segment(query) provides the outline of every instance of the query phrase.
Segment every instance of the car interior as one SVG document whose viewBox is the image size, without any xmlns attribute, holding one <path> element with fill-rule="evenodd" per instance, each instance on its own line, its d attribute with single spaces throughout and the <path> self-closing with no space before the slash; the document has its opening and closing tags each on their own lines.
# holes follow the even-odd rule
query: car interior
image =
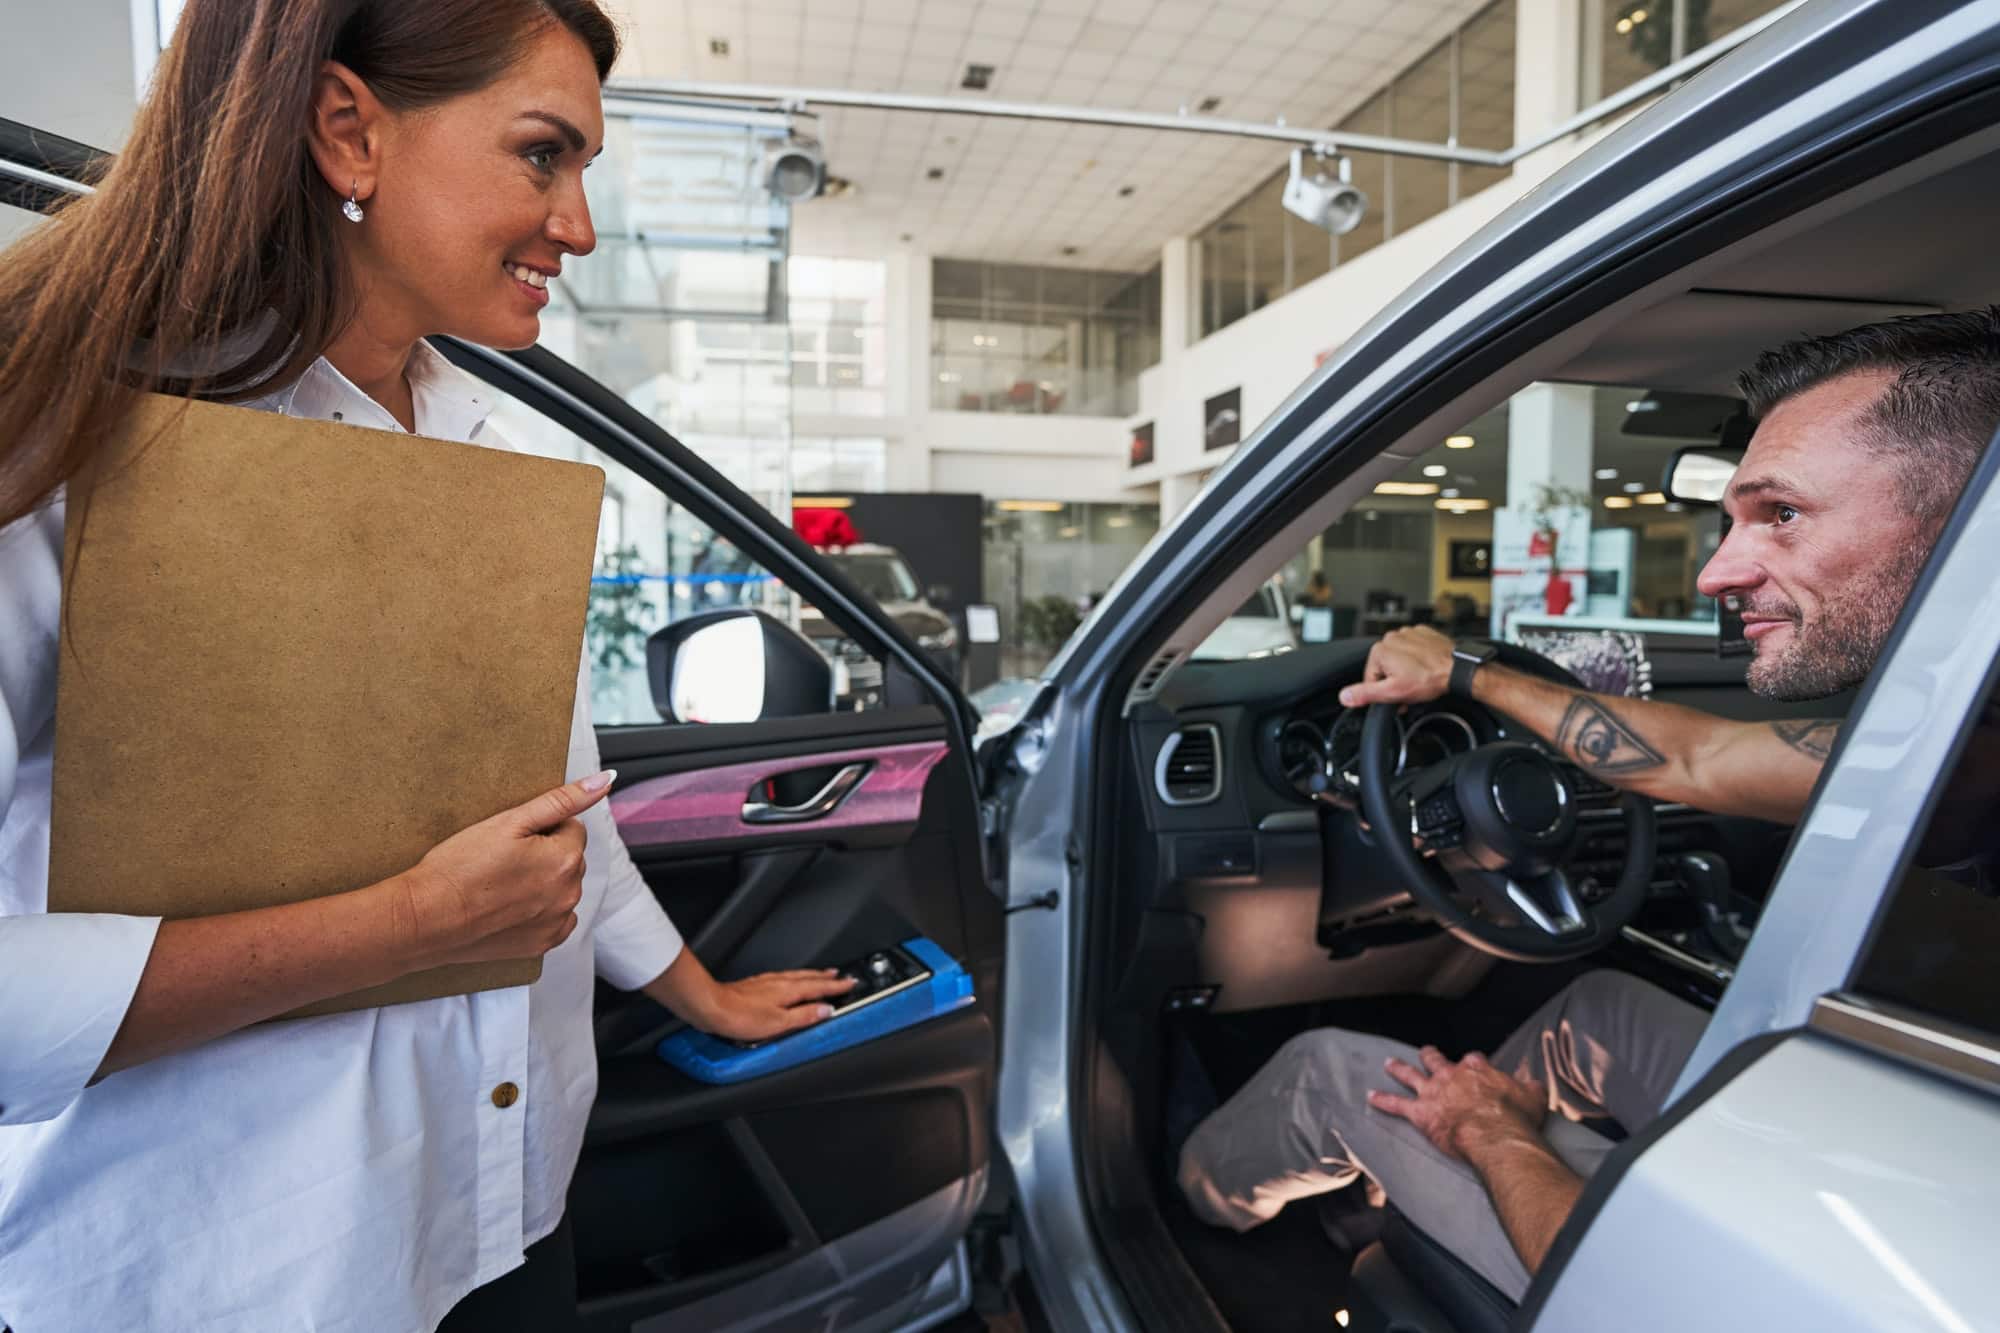
<svg viewBox="0 0 2000 1333">
<path fill-rule="evenodd" d="M 1790 828 L 1620 797 L 1600 783 L 1578 785 L 1578 830 L 1565 866 L 1588 914 L 1617 898 L 1624 927 L 1597 932 L 1587 953 L 1527 961 L 1464 942 L 1410 886 L 1411 850 L 1378 840 L 1367 812 L 1370 758 L 1378 781 L 1525 731 L 1510 719 L 1453 695 L 1376 723 L 1338 703 L 1338 689 L 1359 679 L 1372 639 L 1357 636 L 1254 659 L 1175 661 L 1133 675 L 1109 827 L 1121 830 L 1089 950 L 1098 989 L 1088 1165 L 1114 1265 L 1186 1311 L 1179 1326 L 1256 1333 L 1345 1325 L 1427 1333 L 1484 1333 L 1509 1327 L 1514 1304 L 1360 1185 L 1290 1204 L 1274 1219 L 1241 1235 L 1197 1221 L 1174 1182 L 1177 1151 L 1196 1121 L 1238 1088 L 1290 1037 L 1332 1025 L 1438 1046 L 1449 1056 L 1493 1050 L 1520 1021 L 1586 969 L 1620 968 L 1712 1011 L 1785 856 Z M 2000 300 L 2000 259 L 1983 238 L 2000 196 L 2000 135 L 1982 128 L 1910 158 L 1897 170 L 1798 202 L 1779 221 L 1674 273 L 1577 330 L 1557 365 L 1529 356 L 1462 406 L 1469 421 L 1535 380 L 1732 396 L 1735 375 L 1768 346 L 1905 314 L 1972 308 Z M 1742 656 L 1719 655 L 1716 641 L 1642 635 L 1654 697 L 1737 718 L 1844 717 L 1853 696 L 1785 705 L 1749 693 Z M 1241 602 L 1246 584 L 1297 561 L 1299 524 L 1292 523 L 1173 633 L 1193 643 Z M 1387 444 L 1408 473 L 1375 466 L 1366 480 L 1416 474 L 1442 430 Z M 1326 551 L 1324 570 L 1339 588 L 1345 551 Z M 1533 657 L 1517 659 L 1555 677 L 1565 669 Z M 1511 925 L 1488 905 L 1495 940 Z M 1322 500 L 1321 524 L 1349 506 Z"/>
</svg>

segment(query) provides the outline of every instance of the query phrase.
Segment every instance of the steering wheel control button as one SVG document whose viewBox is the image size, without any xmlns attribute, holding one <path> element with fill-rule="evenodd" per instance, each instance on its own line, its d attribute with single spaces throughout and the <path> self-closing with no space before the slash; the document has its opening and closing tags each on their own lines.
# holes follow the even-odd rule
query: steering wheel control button
<svg viewBox="0 0 2000 1333">
<path fill-rule="evenodd" d="M 1491 779 L 1491 790 L 1495 805 L 1503 819 L 1516 830 L 1538 838 L 1555 832 L 1568 806 L 1568 793 L 1560 778 L 1547 763 L 1523 755 L 1508 757 L 1495 766 Z"/>
</svg>

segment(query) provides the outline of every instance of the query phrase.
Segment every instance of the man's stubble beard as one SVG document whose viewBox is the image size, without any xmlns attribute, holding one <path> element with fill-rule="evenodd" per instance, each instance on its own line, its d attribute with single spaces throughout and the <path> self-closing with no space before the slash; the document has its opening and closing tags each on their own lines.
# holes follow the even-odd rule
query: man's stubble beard
<svg viewBox="0 0 2000 1333">
<path fill-rule="evenodd" d="M 1929 554 L 1929 543 L 1902 542 L 1884 563 L 1834 596 L 1823 599 L 1819 612 L 1808 625 L 1790 602 L 1777 605 L 1744 604 L 1745 612 L 1789 617 L 1795 627 L 1788 646 L 1773 655 L 1758 651 L 1746 674 L 1747 685 L 1757 694 L 1780 701 L 1805 701 L 1825 698 L 1861 684 L 1868 677 Z"/>
</svg>

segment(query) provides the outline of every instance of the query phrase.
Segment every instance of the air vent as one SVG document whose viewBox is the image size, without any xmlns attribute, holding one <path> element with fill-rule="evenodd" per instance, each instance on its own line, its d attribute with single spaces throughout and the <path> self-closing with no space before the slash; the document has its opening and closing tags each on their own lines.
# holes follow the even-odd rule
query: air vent
<svg viewBox="0 0 2000 1333">
<path fill-rule="evenodd" d="M 1180 658 L 1179 649 L 1169 647 L 1151 660 L 1141 672 L 1131 691 L 1131 702 L 1148 698 L 1154 693 Z"/>
<path fill-rule="evenodd" d="M 1215 800 L 1221 792 L 1222 765 L 1219 729 L 1214 724 L 1201 724 L 1184 728 L 1169 736 L 1162 748 L 1156 764 L 1156 790 L 1167 805 L 1182 806 L 1202 804 Z"/>
</svg>

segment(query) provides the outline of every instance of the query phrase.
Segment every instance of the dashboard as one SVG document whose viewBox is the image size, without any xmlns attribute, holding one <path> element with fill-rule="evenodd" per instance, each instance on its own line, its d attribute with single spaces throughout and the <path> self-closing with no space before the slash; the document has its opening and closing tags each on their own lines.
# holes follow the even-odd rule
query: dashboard
<svg viewBox="0 0 2000 1333">
<path fill-rule="evenodd" d="M 1266 745 L 1265 764 L 1293 793 L 1310 800 L 1329 800 L 1346 805 L 1358 804 L 1360 785 L 1359 758 L 1363 725 L 1368 709 L 1340 706 L 1336 692 L 1304 703 L 1266 721 L 1262 727 Z M 1412 772 L 1508 736 L 1503 723 L 1478 705 L 1460 700 L 1415 706 L 1397 717 L 1397 775 Z"/>
</svg>

